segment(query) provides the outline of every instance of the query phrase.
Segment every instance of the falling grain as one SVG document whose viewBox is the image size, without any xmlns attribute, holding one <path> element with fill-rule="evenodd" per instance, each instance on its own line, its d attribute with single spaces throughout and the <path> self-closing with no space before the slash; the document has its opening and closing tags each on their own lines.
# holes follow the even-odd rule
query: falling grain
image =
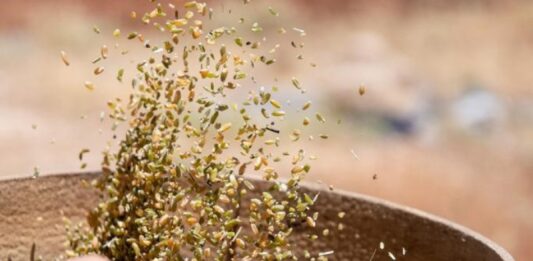
<svg viewBox="0 0 533 261">
<path fill-rule="evenodd" d="M 67 55 L 65 51 L 61 51 L 60 54 L 61 54 L 61 58 L 63 62 L 66 66 L 69 66 L 70 64 L 69 59 L 68 61 Z"/>
</svg>

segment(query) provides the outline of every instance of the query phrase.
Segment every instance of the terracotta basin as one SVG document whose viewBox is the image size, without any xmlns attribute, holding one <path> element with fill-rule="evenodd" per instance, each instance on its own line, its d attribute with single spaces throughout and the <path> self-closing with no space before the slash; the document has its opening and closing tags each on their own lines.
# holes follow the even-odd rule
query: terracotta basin
<svg viewBox="0 0 533 261">
<path fill-rule="evenodd" d="M 422 212 L 359 194 L 343 192 L 329 192 L 313 186 L 305 186 L 312 193 L 321 193 L 315 206 L 321 213 L 316 230 L 321 231 L 327 227 L 330 231 L 329 235 L 303 247 L 307 249 L 324 251 L 333 250 L 334 254 L 330 256 L 330 260 L 392 260 L 391 255 L 397 260 L 426 261 L 451 260 L 455 261 L 466 260 L 487 261 L 514 260 L 506 251 L 494 243 L 471 230 Z M 40 177 L 36 179 L 26 178 L 4 179 L 0 180 L 0 260 L 28 260 L 32 244 L 36 243 L 36 256 L 42 256 L 44 260 L 53 260 L 64 251 L 65 233 L 61 213 L 74 220 L 83 220 L 87 210 L 95 206 L 98 200 L 97 193 L 89 187 L 81 186 L 81 181 L 95 178 L 99 173 L 75 173 Z M 303 236 L 307 231 L 297 231 L 295 244 L 304 244 L 308 240 L 298 240 L 298 236 Z M 252 180 L 259 187 L 268 186 L 266 182 Z M 341 220 L 338 216 L 338 211 L 343 211 L 347 214 Z M 384 250 L 380 250 L 380 242 L 383 242 Z M 339 223 L 345 227 L 339 231 Z"/>
</svg>

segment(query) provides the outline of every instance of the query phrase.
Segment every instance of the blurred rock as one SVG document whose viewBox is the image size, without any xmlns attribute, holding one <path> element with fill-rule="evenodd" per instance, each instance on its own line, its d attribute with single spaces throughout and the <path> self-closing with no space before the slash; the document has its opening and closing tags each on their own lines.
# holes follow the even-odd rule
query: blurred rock
<svg viewBox="0 0 533 261">
<path fill-rule="evenodd" d="M 465 89 L 450 105 L 450 112 L 453 123 L 462 130 L 477 133 L 484 133 L 492 131 L 503 126 L 506 117 L 505 106 L 502 100 L 495 94 L 489 90 L 477 84 L 469 84 Z"/>
</svg>

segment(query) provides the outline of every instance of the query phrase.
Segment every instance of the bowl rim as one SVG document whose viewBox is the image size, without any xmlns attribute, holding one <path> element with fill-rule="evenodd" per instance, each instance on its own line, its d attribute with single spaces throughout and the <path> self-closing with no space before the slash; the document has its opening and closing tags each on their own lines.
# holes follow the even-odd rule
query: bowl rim
<svg viewBox="0 0 533 261">
<path fill-rule="evenodd" d="M 430 222 L 439 223 L 461 233 L 469 236 L 485 245 L 496 253 L 502 260 L 509 261 L 513 261 L 515 260 L 509 252 L 498 244 L 477 232 L 471 229 L 444 218 L 415 208 L 400 204 L 376 197 L 354 192 L 337 189 L 333 191 L 328 190 L 322 185 L 305 181 L 301 183 L 302 187 L 320 192 L 336 194 L 344 197 L 357 199 L 363 202 L 383 207 L 391 210 L 405 213 Z M 61 172 L 58 173 L 44 174 L 36 178 L 39 179 L 69 177 L 81 177 L 85 176 L 98 175 L 102 172 L 94 169 L 87 171 Z M 15 181 L 26 181 L 34 178 L 30 176 L 0 176 L 0 183 Z M 247 179 L 260 182 L 265 180 L 255 176 L 246 176 Z"/>
</svg>

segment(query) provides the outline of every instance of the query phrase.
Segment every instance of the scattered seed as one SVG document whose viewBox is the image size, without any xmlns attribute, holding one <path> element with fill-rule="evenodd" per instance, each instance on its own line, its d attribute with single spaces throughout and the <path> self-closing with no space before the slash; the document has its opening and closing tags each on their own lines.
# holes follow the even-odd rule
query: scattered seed
<svg viewBox="0 0 533 261">
<path fill-rule="evenodd" d="M 85 88 L 90 91 L 93 91 L 94 89 L 94 84 L 92 82 L 88 81 L 87 80 L 84 84 Z"/>
<path fill-rule="evenodd" d="M 302 29 L 294 27 L 293 30 L 299 33 L 301 37 L 302 35 L 302 37 L 305 36 L 306 36 L 306 32 Z"/>
<path fill-rule="evenodd" d="M 354 158 L 358 160 L 360 160 L 359 156 L 357 155 L 353 149 L 350 150 L 350 151 Z"/>
<path fill-rule="evenodd" d="M 225 123 L 225 124 L 221 126 L 218 130 L 219 134 L 220 133 L 224 132 L 230 129 L 232 125 L 231 123 Z"/>
<path fill-rule="evenodd" d="M 105 45 L 104 44 L 101 48 L 100 54 L 101 52 L 101 56 L 103 59 L 107 59 L 108 55 L 108 47 Z"/>
<path fill-rule="evenodd" d="M 273 112 L 272 111 L 272 116 L 278 117 L 282 117 L 285 116 L 286 113 L 284 111 L 278 110 Z"/>
<path fill-rule="evenodd" d="M 61 52 L 61 56 L 63 63 L 67 66 L 71 65 L 70 64 L 70 62 L 68 61 L 66 52 L 62 51 Z"/>
<path fill-rule="evenodd" d="M 243 46 L 243 42 L 242 37 L 237 37 L 239 38 L 235 38 L 234 42 L 239 46 L 241 47 Z"/>
<path fill-rule="evenodd" d="M 98 75 L 104 72 L 104 67 L 99 67 L 95 68 L 95 69 L 93 73 L 96 75 Z"/>
<path fill-rule="evenodd" d="M 294 87 L 298 88 L 296 89 L 301 89 L 301 86 L 299 81 L 294 77 L 293 77 L 291 81 Z"/>
<path fill-rule="evenodd" d="M 316 225 L 315 221 L 313 220 L 314 219 L 308 216 L 307 218 L 306 216 L 306 221 L 307 225 L 311 227 L 315 227 Z"/>
<path fill-rule="evenodd" d="M 117 38 L 120 37 L 121 33 L 120 29 L 115 29 L 113 32 L 113 36 Z"/>
<path fill-rule="evenodd" d="M 322 123 L 325 123 L 326 121 L 325 119 L 321 114 L 317 113 L 316 116 L 317 120 Z"/>
<path fill-rule="evenodd" d="M 244 249 L 246 246 L 243 240 L 239 238 L 238 237 L 235 241 L 237 246 L 242 249 Z"/>
<path fill-rule="evenodd" d="M 139 35 L 138 33 L 134 32 L 130 33 L 129 33 L 127 37 L 128 40 L 131 40 L 138 37 Z"/>
<path fill-rule="evenodd" d="M 252 26 L 251 31 L 256 33 L 258 32 L 262 32 L 263 30 L 263 28 L 259 26 L 260 25 L 256 22 L 254 22 Z"/>
<path fill-rule="evenodd" d="M 33 172 L 32 178 L 35 179 L 39 177 L 40 176 L 40 172 L 38 167 L 34 167 Z"/>
<path fill-rule="evenodd" d="M 360 96 L 362 96 L 366 93 L 366 89 L 365 85 L 360 85 L 358 91 Z"/>
<path fill-rule="evenodd" d="M 117 75 L 117 80 L 120 82 L 122 82 L 124 74 L 124 68 L 123 70 L 122 68 L 118 70 Z"/>
<path fill-rule="evenodd" d="M 332 250 L 331 251 L 321 252 L 320 251 L 319 256 L 324 256 L 331 255 L 335 252 Z"/>
<path fill-rule="evenodd" d="M 83 156 L 87 153 L 91 152 L 90 151 L 90 150 L 85 148 L 83 149 L 79 152 L 79 153 L 78 157 L 80 161 L 83 160 Z"/>
<path fill-rule="evenodd" d="M 101 31 L 100 30 L 96 25 L 93 26 L 93 30 L 96 34 L 100 34 Z"/>
<path fill-rule="evenodd" d="M 337 229 L 340 231 L 344 230 L 344 224 L 340 223 L 337 225 Z"/>
<path fill-rule="evenodd" d="M 310 108 L 311 106 L 311 102 L 309 101 L 307 102 L 303 105 L 302 110 L 304 110 L 304 111 Z"/>
<path fill-rule="evenodd" d="M 275 16 L 279 16 L 279 12 L 275 11 L 272 7 L 269 7 L 268 9 L 271 15 Z"/>
</svg>

